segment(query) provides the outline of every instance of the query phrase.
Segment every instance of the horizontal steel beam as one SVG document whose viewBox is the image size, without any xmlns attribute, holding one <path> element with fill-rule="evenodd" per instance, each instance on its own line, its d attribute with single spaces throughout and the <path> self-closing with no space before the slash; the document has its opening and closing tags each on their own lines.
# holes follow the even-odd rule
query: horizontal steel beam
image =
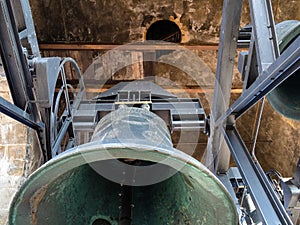
<svg viewBox="0 0 300 225">
<path fill-rule="evenodd" d="M 293 224 L 290 219 L 283 206 L 279 198 L 274 191 L 269 181 L 264 172 L 257 161 L 254 161 L 250 155 L 248 150 L 242 140 L 236 129 L 233 126 L 229 129 L 222 129 L 226 141 L 234 159 L 245 182 L 253 200 L 263 224 L 272 225 L 291 225 Z"/>
</svg>

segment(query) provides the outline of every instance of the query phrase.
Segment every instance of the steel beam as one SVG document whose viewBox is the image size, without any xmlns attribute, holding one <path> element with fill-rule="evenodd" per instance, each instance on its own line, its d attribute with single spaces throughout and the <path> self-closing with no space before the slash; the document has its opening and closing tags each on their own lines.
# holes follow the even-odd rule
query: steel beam
<svg viewBox="0 0 300 225">
<path fill-rule="evenodd" d="M 0 112 L 30 127 L 31 128 L 35 129 L 37 131 L 41 131 L 43 128 L 44 130 L 44 125 L 42 122 L 38 123 L 32 120 L 31 116 L 27 113 L 13 104 L 1 97 L 0 98 Z"/>
<path fill-rule="evenodd" d="M 33 83 L 29 66 L 29 57 L 40 57 L 39 50 L 32 19 L 28 0 L 20 1 L 14 1 L 0 0 L 0 19 L 1 23 L 0 30 L 0 48 L 1 56 L 7 79 L 14 104 L 21 109 L 25 110 L 26 106 L 33 119 L 37 121 L 41 120 L 39 117 L 38 107 L 35 103 L 35 94 L 33 88 Z M 29 43 L 30 49 L 23 48 L 20 37 L 21 36 L 27 37 Z M 30 54 L 34 51 L 34 55 Z"/>
<path fill-rule="evenodd" d="M 237 45 L 237 41 L 239 34 L 239 29 L 242 7 L 242 0 L 224 0 L 222 15 L 222 20 L 218 56 L 217 69 L 216 74 L 214 98 L 212 108 L 210 122 L 211 120 L 211 135 L 208 141 L 206 165 L 214 172 L 226 172 L 229 167 L 230 153 L 225 143 L 219 128 L 225 123 L 220 124 L 216 127 L 215 123 L 226 110 L 229 107 L 230 93 L 232 82 L 234 63 Z"/>
<path fill-rule="evenodd" d="M 275 61 L 270 67 L 263 72 L 249 88 L 242 93 L 242 94 L 228 109 L 218 120 L 216 123 L 218 125 L 222 123 L 229 115 L 234 115 L 236 119 L 239 117 L 250 108 L 256 104 L 259 100 L 265 96 L 285 80 L 291 75 L 295 73 L 300 67 L 300 36 L 275 60 Z"/>
<path fill-rule="evenodd" d="M 246 147 L 237 131 L 234 127 L 221 130 L 224 134 L 225 139 L 229 147 L 233 157 L 246 184 L 255 205 L 258 210 L 258 213 L 263 224 L 272 225 L 291 225 L 293 224 L 285 210 L 279 198 L 274 191 L 268 179 L 264 173 L 258 162 L 253 160 L 249 153 L 248 149 Z"/>
<path fill-rule="evenodd" d="M 11 5 L 10 1 L 0 0 L 0 19 L 1 23 L 0 30 L 0 38 L 1 56 L 7 79 L 10 89 L 13 101 L 18 108 L 24 109 L 27 103 L 28 99 L 26 91 L 26 85 L 25 76 L 23 68 L 23 64 L 24 58 L 21 58 L 22 54 L 19 54 L 21 48 L 19 40 L 15 40 L 15 33 L 17 33 L 13 16 L 11 19 L 12 13 Z"/>
<path fill-rule="evenodd" d="M 270 0 L 261 0 L 259 1 L 255 0 L 249 0 L 250 9 L 252 25 L 252 35 L 254 35 L 255 45 L 257 58 L 258 70 L 259 74 L 270 66 L 279 55 L 279 48 L 278 48 L 273 14 L 271 5 Z"/>
<path fill-rule="evenodd" d="M 24 22 L 26 26 L 25 30 L 23 30 L 23 38 L 26 37 L 29 44 L 29 46 L 27 47 L 31 48 L 26 50 L 30 50 L 30 53 L 31 57 L 36 57 L 40 58 L 41 57 L 38 43 L 34 26 L 34 24 L 31 14 L 32 16 L 30 5 L 28 0 L 21 0 L 20 2 L 24 17 L 23 15 Z"/>
<path fill-rule="evenodd" d="M 245 67 L 243 83 L 243 90 L 245 90 L 251 86 L 258 76 L 257 57 L 255 45 L 255 38 L 253 34 L 251 37 L 251 38 L 248 51 L 247 54 L 247 61 Z M 243 77 L 243 74 L 242 75 Z"/>
<path fill-rule="evenodd" d="M 29 0 L 16 1 L 0 0 L 0 19 L 1 23 L 0 28 L 0 52 L 6 77 L 14 104 L 11 103 L 1 98 L 0 105 L 0 111 L 22 123 L 38 131 L 39 138 L 43 151 L 44 160 L 46 160 L 45 155 L 46 150 L 44 145 L 45 141 L 45 125 L 42 121 L 38 103 L 39 101 L 37 100 L 32 77 L 33 73 L 33 60 L 40 57 L 39 49 L 37 41 L 29 3 Z"/>
<path fill-rule="evenodd" d="M 159 115 L 164 119 L 167 124 L 171 126 L 172 131 L 175 130 L 179 130 L 202 131 L 202 132 L 206 131 L 206 116 L 203 108 L 201 102 L 197 99 L 173 99 L 171 98 L 166 100 L 159 100 L 153 99 L 150 105 L 151 107 L 151 111 Z M 73 125 L 76 130 L 89 131 L 93 131 L 98 121 L 97 120 L 100 114 L 105 114 L 112 111 L 116 110 L 118 107 L 112 99 L 111 101 L 105 100 L 83 100 L 77 108 L 73 110 Z M 131 105 L 133 103 L 127 102 Z"/>
</svg>

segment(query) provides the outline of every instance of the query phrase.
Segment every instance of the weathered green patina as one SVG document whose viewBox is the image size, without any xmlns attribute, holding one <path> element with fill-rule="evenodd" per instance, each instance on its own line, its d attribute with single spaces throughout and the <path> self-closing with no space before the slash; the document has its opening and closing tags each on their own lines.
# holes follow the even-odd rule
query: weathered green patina
<svg viewBox="0 0 300 225">
<path fill-rule="evenodd" d="M 299 70 L 298 70 L 285 81 L 270 93 L 267 97 L 270 103 L 275 110 L 286 117 L 296 120 L 300 120 L 300 99 L 299 95 L 300 77 Z M 287 20 L 289 21 L 284 21 L 276 25 L 276 31 L 278 39 L 279 49 L 281 53 L 299 36 L 300 32 L 300 21 L 292 20 Z"/>
<path fill-rule="evenodd" d="M 168 135 L 164 123 L 154 114 L 142 109 L 120 109 L 105 117 L 95 132 L 92 142 L 79 146 L 61 154 L 44 165 L 32 174 L 16 195 L 11 206 L 9 220 L 9 225 L 45 225 L 49 224 L 62 225 L 68 224 L 105 225 L 118 225 L 120 217 L 121 194 L 123 185 L 129 186 L 132 193 L 130 200 L 130 224 L 137 225 L 237 225 L 238 219 L 236 208 L 228 192 L 217 178 L 205 167 L 199 162 L 190 156 L 170 146 L 170 141 L 165 140 Z M 143 137 L 144 131 L 150 131 L 151 135 L 157 134 L 151 139 Z M 118 135 L 120 130 L 126 131 L 128 135 Z M 133 142 L 134 136 L 140 139 Z M 148 124 L 152 124 L 150 129 Z"/>
</svg>

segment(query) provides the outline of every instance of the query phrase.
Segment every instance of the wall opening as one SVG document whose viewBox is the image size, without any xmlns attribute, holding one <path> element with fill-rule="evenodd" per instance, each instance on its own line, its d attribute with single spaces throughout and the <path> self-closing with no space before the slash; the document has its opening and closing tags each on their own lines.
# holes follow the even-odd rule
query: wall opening
<svg viewBox="0 0 300 225">
<path fill-rule="evenodd" d="M 180 29 L 176 23 L 169 20 L 161 20 L 154 22 L 148 29 L 146 35 L 146 40 L 158 40 L 176 43 L 180 43 L 182 34 Z"/>
</svg>

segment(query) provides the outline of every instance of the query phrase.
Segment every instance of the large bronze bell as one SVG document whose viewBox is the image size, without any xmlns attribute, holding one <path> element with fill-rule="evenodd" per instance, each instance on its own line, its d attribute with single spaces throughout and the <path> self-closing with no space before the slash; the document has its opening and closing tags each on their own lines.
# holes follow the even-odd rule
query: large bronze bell
<svg viewBox="0 0 300 225">
<path fill-rule="evenodd" d="M 198 161 L 182 152 L 173 148 L 168 130 L 163 120 L 146 109 L 122 107 L 105 116 L 99 123 L 90 142 L 62 153 L 45 164 L 33 174 L 29 178 L 17 193 L 10 207 L 9 224 L 14 225 L 65 225 L 69 224 L 92 225 L 132 225 L 205 225 L 238 225 L 238 217 L 236 208 L 228 192 L 216 177 Z"/>
<path fill-rule="evenodd" d="M 300 93 L 299 89 L 300 85 L 300 78 L 299 69 L 285 81 L 270 93 L 267 97 L 270 103 L 275 110 L 284 116 L 296 120 L 300 120 Z M 300 21 L 292 20 L 287 20 L 289 21 L 284 21 L 276 25 L 276 30 L 278 39 L 279 49 L 281 53 L 299 36 L 300 32 Z"/>
</svg>

